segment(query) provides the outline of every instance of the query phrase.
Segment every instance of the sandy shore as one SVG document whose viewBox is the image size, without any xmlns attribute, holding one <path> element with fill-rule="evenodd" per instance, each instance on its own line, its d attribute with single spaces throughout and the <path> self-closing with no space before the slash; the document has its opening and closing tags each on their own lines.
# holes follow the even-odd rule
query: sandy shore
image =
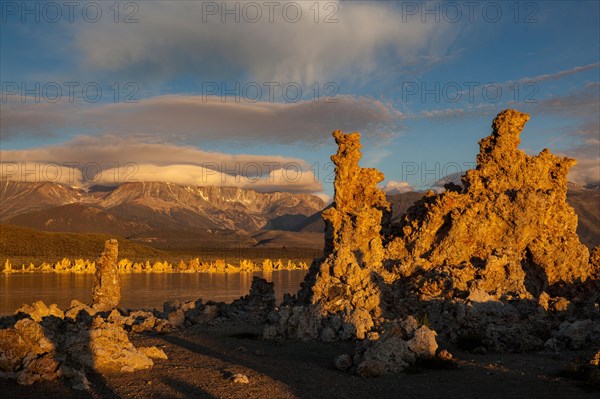
<svg viewBox="0 0 600 399">
<path fill-rule="evenodd" d="M 569 359 L 578 354 L 572 352 L 559 355 L 544 353 L 506 354 L 471 354 L 450 347 L 456 361 L 456 367 L 448 369 L 414 368 L 399 375 L 365 379 L 335 369 L 331 360 L 337 355 L 352 352 L 352 342 L 325 343 L 286 341 L 282 343 L 267 342 L 257 338 L 259 331 L 250 326 L 228 323 L 215 327 L 197 326 L 167 335 L 132 335 L 132 342 L 137 346 L 158 346 L 168 354 L 169 360 L 157 361 L 154 368 L 140 372 L 102 376 L 91 376 L 92 388 L 90 392 L 75 391 L 60 382 L 38 383 L 28 387 L 17 385 L 15 381 L 0 379 L 0 392 L 4 398 L 203 398 L 417 398 L 597 398 L 599 392 L 587 384 L 558 376 Z M 229 378 L 236 373 L 244 373 L 249 379 L 249 384 L 235 384 Z"/>
</svg>

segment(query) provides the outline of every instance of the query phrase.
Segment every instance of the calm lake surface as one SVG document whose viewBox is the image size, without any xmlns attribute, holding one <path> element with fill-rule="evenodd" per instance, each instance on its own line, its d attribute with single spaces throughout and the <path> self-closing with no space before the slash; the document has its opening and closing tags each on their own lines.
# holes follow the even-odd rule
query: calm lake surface
<svg viewBox="0 0 600 399">
<path fill-rule="evenodd" d="M 228 302 L 248 294 L 253 276 L 259 276 L 275 283 L 275 292 L 279 303 L 285 293 L 296 293 L 307 272 L 306 270 L 284 270 L 267 273 L 220 273 L 126 274 L 121 274 L 121 305 L 125 308 L 157 308 L 161 310 L 164 302 L 173 300 L 186 301 L 201 298 L 205 301 L 211 300 Z M 20 273 L 8 275 L 0 275 L 0 315 L 9 315 L 24 304 L 30 304 L 38 300 L 44 301 L 48 305 L 55 302 L 64 311 L 73 298 L 88 304 L 92 301 L 93 274 Z"/>
</svg>

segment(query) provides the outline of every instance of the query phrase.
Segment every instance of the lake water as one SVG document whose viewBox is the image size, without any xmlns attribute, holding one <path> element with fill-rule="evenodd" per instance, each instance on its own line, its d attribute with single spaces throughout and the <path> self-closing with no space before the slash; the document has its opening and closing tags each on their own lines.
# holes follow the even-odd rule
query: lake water
<svg viewBox="0 0 600 399">
<path fill-rule="evenodd" d="M 279 303 L 285 293 L 296 293 L 307 272 L 306 270 L 283 270 L 266 273 L 223 273 L 121 274 L 121 305 L 125 308 L 156 308 L 161 309 L 164 302 L 173 300 L 186 301 L 201 298 L 205 301 L 211 300 L 229 302 L 247 294 L 250 288 L 253 276 L 259 276 L 275 283 L 275 292 Z M 93 274 L 55 273 L 22 273 L 7 275 L 0 275 L 0 315 L 9 315 L 24 304 L 30 304 L 38 300 L 44 301 L 48 305 L 55 302 L 64 311 L 73 298 L 88 304 L 92 301 Z"/>
</svg>

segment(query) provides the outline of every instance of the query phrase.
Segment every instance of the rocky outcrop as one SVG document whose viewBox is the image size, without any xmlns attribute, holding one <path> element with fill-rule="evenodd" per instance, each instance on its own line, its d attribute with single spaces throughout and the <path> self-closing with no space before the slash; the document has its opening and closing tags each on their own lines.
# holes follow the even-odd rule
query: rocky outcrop
<svg viewBox="0 0 600 399">
<path fill-rule="evenodd" d="M 242 316 L 254 322 L 261 323 L 265 321 L 269 313 L 275 309 L 276 304 L 276 300 L 273 282 L 267 282 L 265 279 L 254 276 L 252 282 L 249 294 L 234 301 L 227 308 L 227 314 L 231 317 L 235 317 Z"/>
<path fill-rule="evenodd" d="M 30 319 L 22 319 L 15 324 L 13 328 L 0 330 L 0 376 L 16 378 L 20 384 L 27 385 L 43 380 L 53 380 L 57 378 L 59 363 L 56 359 L 56 353 L 57 345 L 48 337 L 44 328 L 38 323 Z"/>
<path fill-rule="evenodd" d="M 115 238 L 106 241 L 104 250 L 97 262 L 95 277 L 95 281 L 93 289 L 93 306 L 95 310 L 102 311 L 111 310 L 119 306 L 121 296 L 120 291 L 120 278 L 117 266 L 118 258 L 118 242 Z"/>
<path fill-rule="evenodd" d="M 264 259 L 258 262 L 247 259 L 242 259 L 236 264 L 229 263 L 222 259 L 217 259 L 213 261 L 201 261 L 198 257 L 187 261 L 181 260 L 177 265 L 165 261 L 145 262 L 136 262 L 126 259 L 121 259 L 117 264 L 118 273 L 229 273 L 252 272 L 268 272 L 280 270 L 304 270 L 309 268 L 307 262 L 289 260 L 285 262 L 281 260 Z M 85 259 L 69 259 L 65 258 L 53 264 L 44 262 L 37 266 L 33 264 L 14 268 L 8 259 L 5 263 L 3 273 L 28 273 L 32 272 L 53 273 L 70 273 L 93 274 L 97 272 L 96 262 Z"/>
<path fill-rule="evenodd" d="M 382 219 L 389 214 L 390 208 L 383 191 L 377 188 L 377 184 L 383 180 L 383 174 L 375 169 L 360 167 L 358 163 L 361 157 L 360 133 L 345 134 L 336 130 L 333 135 L 338 145 L 338 152 L 331 157 L 335 167 L 335 194 L 333 206 L 322 213 L 325 223 L 325 258 L 312 264 L 303 288 L 298 296 L 301 302 L 314 308 L 306 314 L 316 314 L 324 323 L 322 327 L 325 341 L 337 336 L 344 338 L 356 337 L 362 339 L 375 324 L 375 320 L 380 316 L 380 292 L 377 282 L 377 271 L 382 270 L 383 250 L 381 233 Z M 304 324 L 315 325 L 320 324 L 320 319 Z"/>
<path fill-rule="evenodd" d="M 575 160 L 553 156 L 547 149 L 536 156 L 529 156 L 518 149 L 519 135 L 530 116 L 513 110 L 507 110 L 498 115 L 492 125 L 492 134 L 481 140 L 477 168 L 469 171 L 463 178 L 463 187 L 449 185 L 443 194 L 430 193 L 410 209 L 401 223 L 393 227 L 385 238 L 385 266 L 390 267 L 395 282 L 384 290 L 383 300 L 386 310 L 397 315 L 416 314 L 427 318 L 439 334 L 452 341 L 466 343 L 468 351 L 478 347 L 496 351 L 547 349 L 552 351 L 576 348 L 599 341 L 600 321 L 598 309 L 598 251 L 594 250 L 591 257 L 576 235 L 577 217 L 566 201 L 567 184 L 566 175 Z"/>
<path fill-rule="evenodd" d="M 140 351 L 133 346 L 122 326 L 106 321 L 102 316 L 95 316 L 88 327 L 84 329 L 77 325 L 73 326 L 68 330 L 64 344 L 65 350 L 75 362 L 100 373 L 113 372 L 131 372 L 146 369 L 153 366 L 153 361 L 144 351 Z"/>
<path fill-rule="evenodd" d="M 592 277 L 597 280 L 600 280 L 600 246 L 597 246 L 591 251 L 589 260 L 590 262 L 590 272 Z"/>
<path fill-rule="evenodd" d="M 357 374 L 363 377 L 375 377 L 384 374 L 398 373 L 415 364 L 418 359 L 434 358 L 438 345 L 435 338 L 437 334 L 426 326 L 419 326 L 414 317 L 410 316 L 402 321 L 390 321 L 381 326 L 380 333 L 371 333 L 368 338 L 359 345 L 355 357 L 356 370 Z"/>
<path fill-rule="evenodd" d="M 137 348 L 132 344 L 124 328 L 131 319 L 137 319 L 135 314 L 125 318 L 115 310 L 110 314 L 98 313 L 91 307 L 74 301 L 71 308 L 64 313 L 53 304 L 49 307 L 39 300 L 33 306 L 25 306 L 18 310 L 16 316 L 18 320 L 9 327 L 0 329 L 0 377 L 15 378 L 19 384 L 28 385 L 38 381 L 56 379 L 60 377 L 67 377 L 76 389 L 87 389 L 89 384 L 85 376 L 85 370 L 93 370 L 100 373 L 115 372 L 131 372 L 153 367 L 153 359 L 167 359 L 166 353 L 155 347 Z"/>
<path fill-rule="evenodd" d="M 40 300 L 32 305 L 25 305 L 15 312 L 15 316 L 1 319 L 0 340 L 0 376 L 14 378 L 21 384 L 29 384 L 42 380 L 52 380 L 62 376 L 73 379 L 73 385 L 79 389 L 87 389 L 89 385 L 83 370 L 93 370 L 101 373 L 112 372 L 130 372 L 153 367 L 153 358 L 166 360 L 166 354 L 158 348 L 135 348 L 129 339 L 125 327 L 133 331 L 141 324 L 150 324 L 152 329 L 160 331 L 168 324 L 165 320 L 157 321 L 152 313 L 147 313 L 124 315 L 115 309 L 120 303 L 120 282 L 117 268 L 118 248 L 117 240 L 107 240 L 103 252 L 99 259 L 93 294 L 94 303 L 92 307 L 75 300 L 65 313 L 54 304 L 47 306 Z"/>
<path fill-rule="evenodd" d="M 323 215 L 326 226 L 325 257 L 313 263 L 300 291 L 269 317 L 270 324 L 264 330 L 265 338 L 289 337 L 327 341 L 352 338 L 371 340 L 389 321 L 415 315 L 437 331 L 441 339 L 459 343 L 469 350 L 519 351 L 548 348 L 576 348 L 597 342 L 600 325 L 598 284 L 600 249 L 594 249 L 591 257 L 576 235 L 577 217 L 566 201 L 568 170 L 576 161 L 555 156 L 546 149 L 535 157 L 518 150 L 519 136 L 529 116 L 512 109 L 499 114 L 492 123 L 492 134 L 481 140 L 477 168 L 463 176 L 463 186 L 449 185 L 443 194 L 429 193 L 412 207 L 399 223 L 390 223 L 386 198 L 376 185 L 384 176 L 377 170 L 360 168 L 360 134 L 333 133 L 339 147 L 332 159 L 336 165 L 335 202 Z M 364 359 L 375 368 L 373 359 Z M 348 362 L 341 358 L 341 368 Z"/>
<path fill-rule="evenodd" d="M 600 387 L 600 351 L 598 351 L 592 358 L 589 363 L 590 367 L 590 379 L 596 386 Z"/>
<path fill-rule="evenodd" d="M 50 316 L 54 316 L 61 319 L 64 319 L 65 315 L 63 311 L 55 304 L 52 304 L 48 307 L 44 302 L 40 301 L 36 301 L 33 305 L 24 305 L 15 312 L 16 316 L 24 315 L 39 323 L 46 317 Z"/>
<path fill-rule="evenodd" d="M 480 289 L 497 295 L 508 293 L 522 297 L 537 297 L 543 292 L 554 287 L 585 280 L 592 275 L 588 262 L 589 252 L 576 235 L 577 217 L 572 207 L 566 203 L 567 172 L 575 163 L 574 159 L 556 157 L 546 149 L 536 156 L 529 156 L 518 149 L 520 133 L 530 116 L 511 109 L 498 114 L 492 125 L 492 134 L 481 140 L 476 169 L 468 171 L 463 178 L 463 188 L 454 186 L 440 195 L 430 195 L 411 208 L 400 226 L 398 236 L 387 237 L 387 259 L 406 274 L 442 268 L 450 269 L 438 276 L 428 274 L 423 289 L 434 296 L 442 295 L 433 286 L 443 287 L 444 293 L 453 296 L 457 291 Z"/>
</svg>

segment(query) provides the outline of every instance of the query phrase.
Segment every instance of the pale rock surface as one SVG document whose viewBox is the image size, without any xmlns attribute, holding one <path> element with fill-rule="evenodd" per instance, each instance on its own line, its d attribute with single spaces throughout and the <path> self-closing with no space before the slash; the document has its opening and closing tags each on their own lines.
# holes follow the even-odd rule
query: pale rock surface
<svg viewBox="0 0 600 399">
<path fill-rule="evenodd" d="M 245 374 L 237 373 L 230 378 L 233 383 L 244 384 L 249 384 L 249 380 L 247 376 Z"/>
<path fill-rule="evenodd" d="M 495 295 L 507 293 L 525 298 L 537 297 L 544 291 L 556 284 L 584 281 L 592 275 L 590 266 L 588 249 L 580 243 L 576 233 L 577 217 L 572 207 L 566 202 L 567 172 L 575 163 L 574 159 L 557 157 L 546 149 L 536 156 L 530 156 L 518 149 L 521 131 L 530 116 L 514 110 L 505 110 L 497 116 L 492 125 L 492 134 L 481 140 L 476 169 L 468 171 L 463 178 L 463 188 L 449 190 L 438 195 L 430 195 L 410 208 L 399 229 L 400 235 L 388 238 L 387 257 L 398 263 L 418 265 L 427 269 L 449 267 L 454 278 L 464 274 L 466 286 L 454 282 L 452 288 L 430 293 L 436 296 L 451 296 L 455 290 L 478 288 Z M 443 275 L 437 275 L 432 280 L 446 279 Z"/>
<path fill-rule="evenodd" d="M 120 278 L 117 265 L 118 253 L 118 242 L 115 238 L 106 241 L 104 250 L 100 256 L 97 262 L 93 292 L 93 308 L 99 311 L 106 311 L 111 310 L 119 306 L 121 296 L 120 291 Z"/>
<path fill-rule="evenodd" d="M 383 192 L 376 185 L 383 180 L 383 174 L 375 169 L 360 167 L 358 163 L 361 157 L 360 133 L 345 134 L 336 130 L 333 134 L 339 149 L 331 158 L 335 166 L 335 194 L 333 206 L 322 213 L 325 223 L 325 257 L 320 261 L 314 262 L 298 295 L 300 302 L 314 307 L 313 315 L 321 320 L 306 323 L 313 326 L 326 329 L 322 334 L 310 332 L 310 336 L 320 336 L 325 340 L 330 341 L 337 337 L 343 339 L 355 338 L 363 339 L 374 326 L 380 314 L 380 291 L 376 281 L 377 277 L 376 273 L 382 269 L 383 251 L 381 232 L 382 219 L 389 216 L 390 208 Z M 342 322 L 330 324 L 331 317 Z"/>
<path fill-rule="evenodd" d="M 420 359 L 434 358 L 438 346 L 436 339 L 436 332 L 423 325 L 419 327 L 417 321 L 410 316 L 402 321 L 390 321 L 381 326 L 381 334 L 373 334 L 370 339 L 364 340 L 358 348 L 354 361 L 357 365 L 356 373 L 363 377 L 373 377 L 389 373 L 399 373 Z"/>
<path fill-rule="evenodd" d="M 73 377 L 73 388 L 85 390 L 89 388 L 89 383 L 85 377 L 80 376 L 82 367 L 102 373 L 109 372 L 130 372 L 149 368 L 153 366 L 153 359 L 166 359 L 167 355 L 160 349 L 153 347 L 136 349 L 129 339 L 124 327 L 130 327 L 133 331 L 137 325 L 143 325 L 143 330 L 154 329 L 158 331 L 160 326 L 168 324 L 167 320 L 158 319 L 150 312 L 133 312 L 129 315 L 124 315 L 115 308 L 119 305 L 120 293 L 118 274 L 116 269 L 118 246 L 117 240 L 108 240 L 100 259 L 96 277 L 96 283 L 93 290 L 94 308 L 74 300 L 66 314 L 55 305 L 47 306 L 41 301 L 21 307 L 14 316 L 3 321 L 2 325 L 8 323 L 9 327 L 0 329 L 0 376 L 16 378 L 19 384 L 30 384 L 37 381 L 57 379 L 60 375 L 68 378 Z M 179 309 L 175 312 L 184 320 L 183 310 Z"/>
<path fill-rule="evenodd" d="M 28 316 L 32 319 L 37 322 L 41 322 L 43 318 L 50 316 L 54 316 L 64 320 L 65 315 L 63 311 L 58 308 L 56 304 L 51 304 L 49 307 L 45 305 L 45 303 L 41 301 L 37 301 L 31 305 L 24 305 L 14 313 L 17 314 L 21 313 Z"/>
<path fill-rule="evenodd" d="M 431 326 L 444 338 L 454 342 L 475 337 L 485 349 L 497 351 L 558 350 L 564 347 L 578 347 L 583 342 L 597 342 L 600 338 L 595 332 L 600 324 L 598 313 L 600 297 L 600 249 L 593 249 L 591 256 L 576 234 L 577 217 L 573 209 L 566 201 L 568 169 L 576 163 L 573 159 L 558 157 L 545 150 L 535 156 L 530 156 L 518 149 L 520 134 L 530 116 L 511 109 L 500 113 L 493 121 L 491 135 L 481 140 L 476 169 L 468 171 L 462 179 L 463 186 L 448 186 L 444 193 L 438 194 L 431 192 L 409 209 L 403 220 L 384 232 L 384 264 L 394 282 L 382 290 L 383 311 L 402 317 L 411 313 L 427 318 Z M 562 332 L 557 331 L 566 318 L 580 319 L 576 326 L 561 326 Z"/>
<path fill-rule="evenodd" d="M 48 338 L 47 334 L 43 327 L 32 319 L 21 319 L 12 328 L 0 330 L 0 371 L 7 377 L 16 378 L 20 385 L 29 385 L 37 381 L 55 379 L 59 364 L 55 357 L 56 346 L 52 340 Z"/>
</svg>

